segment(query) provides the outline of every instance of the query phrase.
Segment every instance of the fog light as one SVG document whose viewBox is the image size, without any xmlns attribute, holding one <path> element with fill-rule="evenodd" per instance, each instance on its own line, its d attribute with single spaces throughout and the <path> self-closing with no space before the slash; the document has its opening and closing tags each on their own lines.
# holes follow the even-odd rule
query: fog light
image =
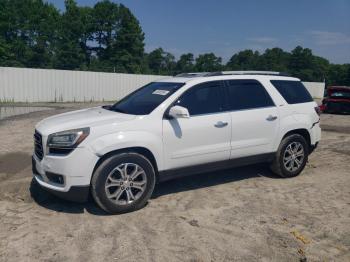
<svg viewBox="0 0 350 262">
<path fill-rule="evenodd" d="M 56 174 L 50 172 L 46 172 L 46 175 L 50 182 L 51 182 L 62 185 L 64 184 L 64 177 L 62 175 Z"/>
</svg>

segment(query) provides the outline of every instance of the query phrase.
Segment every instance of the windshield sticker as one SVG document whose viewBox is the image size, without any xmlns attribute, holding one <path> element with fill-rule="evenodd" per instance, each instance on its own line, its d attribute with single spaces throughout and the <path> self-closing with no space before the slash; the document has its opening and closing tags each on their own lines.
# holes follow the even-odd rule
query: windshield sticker
<svg viewBox="0 0 350 262">
<path fill-rule="evenodd" d="M 170 92 L 166 90 L 155 90 L 152 94 L 160 95 L 164 96 L 168 94 Z"/>
</svg>

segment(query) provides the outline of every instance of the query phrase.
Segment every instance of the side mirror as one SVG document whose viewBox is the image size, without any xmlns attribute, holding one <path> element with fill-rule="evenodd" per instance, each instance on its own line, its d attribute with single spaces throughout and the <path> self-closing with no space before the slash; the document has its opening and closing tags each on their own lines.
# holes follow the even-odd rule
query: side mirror
<svg viewBox="0 0 350 262">
<path fill-rule="evenodd" d="M 184 107 L 180 106 L 174 106 L 170 108 L 169 113 L 168 115 L 173 118 L 189 118 L 190 116 L 188 109 Z"/>
</svg>

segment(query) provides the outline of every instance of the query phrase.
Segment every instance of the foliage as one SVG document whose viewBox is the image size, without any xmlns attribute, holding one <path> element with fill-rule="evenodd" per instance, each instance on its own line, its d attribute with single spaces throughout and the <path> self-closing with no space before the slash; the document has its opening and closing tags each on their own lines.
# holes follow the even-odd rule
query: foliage
<svg viewBox="0 0 350 262">
<path fill-rule="evenodd" d="M 195 69 L 194 59 L 194 55 L 192 53 L 188 53 L 180 56 L 179 60 L 177 61 L 176 66 L 175 72 L 176 74 L 193 72 Z"/>
<path fill-rule="evenodd" d="M 82 9 L 77 6 L 74 0 L 65 0 L 66 11 L 60 18 L 58 32 L 58 39 L 56 44 L 54 66 L 55 68 L 66 69 L 82 69 L 86 68 L 86 64 L 84 52 L 84 40 L 83 38 L 84 28 L 82 16 Z"/>
<path fill-rule="evenodd" d="M 209 72 L 218 71 L 222 70 L 223 66 L 222 65 L 222 59 L 221 57 L 217 57 L 215 54 L 211 53 L 209 53 L 200 55 L 196 58 L 196 62 L 195 67 L 196 71 L 201 72 Z"/>
<path fill-rule="evenodd" d="M 112 54 L 110 58 L 112 63 L 116 65 L 116 70 L 119 72 L 123 72 L 142 73 L 142 63 L 144 52 L 144 34 L 140 25 L 138 21 L 132 14 L 129 9 L 122 5 L 120 5 L 120 11 L 119 9 L 120 19 L 120 28 L 117 35 L 115 43 L 112 46 Z"/>
<path fill-rule="evenodd" d="M 228 70 L 259 70 L 263 68 L 260 68 L 260 56 L 259 52 L 251 50 L 245 50 L 238 53 L 239 54 L 234 54 L 229 61 L 226 66 Z"/>
<path fill-rule="evenodd" d="M 305 81 L 325 81 L 330 85 L 350 85 L 350 64 L 331 64 L 328 60 L 314 55 L 310 49 L 298 46 L 289 53 L 278 47 L 267 49 L 262 53 L 251 50 L 244 50 L 232 55 L 226 64 L 222 62 L 222 58 L 218 57 L 213 53 L 200 54 L 196 57 L 193 53 L 182 54 L 177 61 L 173 55 L 159 47 L 147 54 L 144 50 L 144 41 L 145 37 L 139 22 L 129 9 L 123 5 L 115 3 L 109 0 L 98 1 L 93 7 L 81 7 L 77 5 L 75 0 L 65 0 L 65 11 L 61 12 L 53 5 L 47 3 L 43 0 L 0 0 L 0 66 L 5 66 L 78 70 L 90 70 L 95 71 L 173 75 L 185 72 L 209 72 L 223 70 L 265 70 L 286 72 Z"/>
<path fill-rule="evenodd" d="M 51 58 L 54 52 L 55 30 L 59 14 L 56 8 L 40 0 L 0 0 L 0 65 L 11 66 L 40 67 L 52 67 Z"/>
<path fill-rule="evenodd" d="M 148 54 L 147 59 L 147 63 L 151 72 L 155 74 L 162 74 L 166 75 L 169 74 L 173 74 L 176 66 L 175 57 L 171 54 L 167 52 L 165 52 L 162 48 L 158 48 Z"/>
</svg>

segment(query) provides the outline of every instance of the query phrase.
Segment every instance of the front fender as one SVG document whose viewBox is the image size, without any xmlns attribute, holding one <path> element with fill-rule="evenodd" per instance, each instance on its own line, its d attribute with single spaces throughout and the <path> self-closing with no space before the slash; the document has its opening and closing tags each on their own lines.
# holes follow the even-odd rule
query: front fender
<svg viewBox="0 0 350 262">
<path fill-rule="evenodd" d="M 162 147 L 162 141 L 161 136 L 157 136 L 149 132 L 143 131 L 121 131 L 112 134 L 108 134 L 100 137 L 91 142 L 90 145 L 91 150 L 98 156 L 100 157 L 110 152 L 117 150 L 129 148 L 134 147 L 140 147 L 148 149 L 154 156 L 159 170 L 163 170 Z"/>
</svg>

